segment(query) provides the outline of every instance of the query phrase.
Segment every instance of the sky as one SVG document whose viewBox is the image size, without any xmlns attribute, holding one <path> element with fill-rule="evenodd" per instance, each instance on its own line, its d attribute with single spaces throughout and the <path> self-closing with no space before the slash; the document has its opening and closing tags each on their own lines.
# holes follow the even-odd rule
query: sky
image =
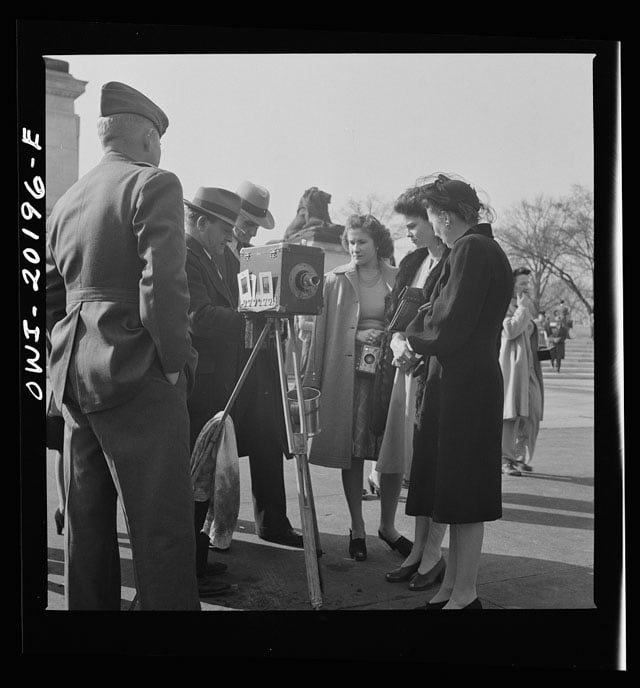
<svg viewBox="0 0 640 688">
<path fill-rule="evenodd" d="M 71 76 L 87 82 L 85 93 L 75 100 L 75 113 L 80 116 L 79 171 L 82 176 L 103 156 L 94 127 L 99 113 L 100 86 L 108 81 L 122 81 L 145 93 L 167 113 L 170 124 L 162 140 L 162 167 L 178 174 L 187 199 L 202 185 L 235 189 L 245 179 L 269 188 L 276 228 L 258 231 L 255 244 L 281 238 L 295 215 L 303 191 L 313 185 L 331 194 L 330 216 L 339 222 L 349 199 L 363 200 L 372 194 L 389 203 L 421 177 L 438 172 L 453 173 L 471 183 L 497 212 L 497 226 L 509 207 L 542 194 L 555 197 L 568 194 L 575 183 L 593 189 L 593 125 L 592 54 L 514 54 L 356 53 L 326 54 L 282 54 L 70 55 L 46 54 L 68 62 Z"/>
</svg>

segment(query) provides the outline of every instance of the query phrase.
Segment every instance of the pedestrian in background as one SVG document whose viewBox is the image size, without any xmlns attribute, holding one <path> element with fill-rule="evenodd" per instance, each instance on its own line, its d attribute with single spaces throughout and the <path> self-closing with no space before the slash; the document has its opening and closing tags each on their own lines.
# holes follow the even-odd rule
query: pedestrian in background
<svg viewBox="0 0 640 688">
<path fill-rule="evenodd" d="M 502 473 L 508 475 L 519 476 L 523 470 L 530 471 L 541 420 L 543 416 L 543 377 L 538 356 L 539 342 L 538 329 L 534 321 L 534 305 L 529 296 L 530 269 L 522 267 L 513 270 L 514 284 L 513 295 L 503 322 L 500 352 L 500 363 L 504 384 L 504 405 L 502 439 Z"/>
<path fill-rule="evenodd" d="M 561 368 L 561 364 L 565 357 L 565 342 L 568 337 L 568 331 L 563 319 L 560 315 L 558 311 L 554 311 L 554 318 L 549 324 L 548 335 L 551 351 L 551 364 L 558 374 Z"/>
</svg>

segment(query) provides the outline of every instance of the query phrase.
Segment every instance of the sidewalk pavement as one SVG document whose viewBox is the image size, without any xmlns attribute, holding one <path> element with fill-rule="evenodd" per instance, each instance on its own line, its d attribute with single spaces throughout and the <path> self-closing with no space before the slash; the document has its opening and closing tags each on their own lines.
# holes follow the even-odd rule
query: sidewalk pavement
<svg viewBox="0 0 640 688">
<path fill-rule="evenodd" d="M 487 523 L 477 585 L 483 613 L 426 615 L 412 611 L 435 594 L 435 589 L 412 593 L 405 584 L 388 584 L 383 575 L 401 564 L 403 559 L 377 537 L 380 502 L 376 497 L 363 501 L 369 559 L 359 563 L 348 558 L 348 515 L 339 471 L 310 466 L 321 547 L 322 607 L 311 609 L 303 551 L 261 541 L 254 532 L 248 460 L 241 458 L 241 506 L 236 532 L 229 553 L 210 553 L 210 560 L 225 561 L 229 570 L 217 578 L 237 585 L 233 594 L 201 600 L 202 611 L 239 611 L 243 614 L 127 614 L 54 613 L 63 609 L 63 537 L 56 535 L 53 517 L 56 501 L 52 458 L 47 461 L 48 592 L 24 638 L 44 652 L 70 654 L 187 655 L 218 657 L 206 666 L 211 673 L 223 668 L 245 668 L 243 661 L 319 661 L 364 662 L 375 672 L 379 663 L 408 662 L 435 664 L 446 670 L 506 668 L 593 670 L 626 668 L 626 617 L 620 617 L 619 598 L 623 590 L 619 577 L 622 538 L 618 536 L 620 514 L 609 510 L 607 491 L 618 491 L 617 456 L 611 455 L 606 423 L 594 434 L 594 380 L 551 379 L 545 382 L 545 412 L 533 464 L 533 473 L 503 477 L 503 518 Z M 135 595 L 130 546 L 121 512 L 118 520 L 122 575 L 122 610 L 128 610 Z M 300 528 L 295 459 L 284 462 L 289 516 L 295 527 Z M 404 489 L 396 520 L 399 531 L 411 539 L 414 521 L 404 513 Z M 598 449 L 598 538 L 594 529 L 594 444 Z M 613 506 L 620 509 L 619 494 L 613 495 Z M 447 536 L 442 551 L 448 556 Z M 599 557 L 594 568 L 594 549 Z"/>
<path fill-rule="evenodd" d="M 593 380 L 552 380 L 545 384 L 545 412 L 533 464 L 534 472 L 520 476 L 503 476 L 503 519 L 487 523 L 477 589 L 485 609 L 535 610 L 594 609 L 594 395 Z M 410 610 L 428 600 L 437 588 L 421 592 L 410 592 L 406 583 L 389 584 L 383 575 L 401 564 L 402 558 L 377 537 L 380 504 L 377 498 L 366 499 L 363 504 L 367 535 L 368 559 L 357 563 L 348 556 L 349 519 L 339 471 L 311 465 L 311 478 L 323 555 L 320 560 L 323 610 Z M 201 600 L 203 611 L 311 610 L 303 551 L 262 541 L 254 533 L 248 460 L 241 457 L 241 502 L 237 530 L 228 553 L 210 552 L 210 561 L 218 560 L 228 564 L 228 572 L 216 578 L 236 584 L 238 590 L 228 595 Z M 48 610 L 63 610 L 63 537 L 56 535 L 53 518 L 56 502 L 52 457 L 48 459 Z M 122 609 L 128 609 L 135 594 L 130 548 L 124 520 L 120 512 L 118 526 L 122 567 Z M 295 528 L 301 529 L 294 459 L 284 462 L 289 517 Z M 397 519 L 398 530 L 412 540 L 414 519 L 403 512 L 406 492 L 403 488 Z M 445 559 L 448 554 L 448 533 L 443 544 Z"/>
</svg>

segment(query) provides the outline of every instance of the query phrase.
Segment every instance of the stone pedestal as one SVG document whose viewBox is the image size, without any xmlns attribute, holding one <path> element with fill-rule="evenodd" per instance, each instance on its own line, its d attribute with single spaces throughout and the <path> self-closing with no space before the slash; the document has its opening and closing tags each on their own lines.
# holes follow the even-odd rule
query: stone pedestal
<svg viewBox="0 0 640 688">
<path fill-rule="evenodd" d="M 303 241 L 304 245 L 322 248 L 325 256 L 324 269 L 325 274 L 338 266 L 350 262 L 350 256 L 340 243 L 333 243 L 318 241 L 312 238 L 308 239 Z"/>
<path fill-rule="evenodd" d="M 46 72 L 46 212 L 48 216 L 54 204 L 65 191 L 78 179 L 79 163 L 79 136 L 80 118 L 74 113 L 74 100 L 84 93 L 87 82 L 79 80 L 69 74 L 69 65 L 65 61 L 44 57 Z"/>
</svg>

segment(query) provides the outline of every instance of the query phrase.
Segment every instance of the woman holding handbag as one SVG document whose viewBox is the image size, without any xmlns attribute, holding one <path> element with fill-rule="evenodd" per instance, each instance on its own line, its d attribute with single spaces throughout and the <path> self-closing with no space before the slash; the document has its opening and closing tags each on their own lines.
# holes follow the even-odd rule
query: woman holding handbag
<svg viewBox="0 0 640 688">
<path fill-rule="evenodd" d="M 393 243 L 389 231 L 372 215 L 351 215 L 346 222 L 342 243 L 351 256 L 351 263 L 337 267 L 325 275 L 323 289 L 324 310 L 315 319 L 303 385 L 321 390 L 322 397 L 319 412 L 319 422 L 324 431 L 313 438 L 308 460 L 313 464 L 341 469 L 343 487 L 350 515 L 349 554 L 358 562 L 367 558 L 365 526 L 362 511 L 362 491 L 364 460 L 377 460 L 381 438 L 370 430 L 373 407 L 373 388 L 377 361 L 380 356 L 379 343 L 384 330 L 385 299 L 393 287 L 397 270 L 385 261 L 393 254 Z"/>
<path fill-rule="evenodd" d="M 379 537 L 406 559 L 402 566 L 386 574 L 387 582 L 401 582 L 411 580 L 409 587 L 413 590 L 420 590 L 432 584 L 443 575 L 444 568 L 441 547 L 446 527 L 438 524 L 431 528 L 427 518 L 416 519 L 414 543 L 401 536 L 395 528 L 395 517 L 403 482 L 410 475 L 419 376 L 424 367 L 417 368 L 419 360 L 407 347 L 404 329 L 411 318 L 411 310 L 403 322 L 397 317 L 403 310 L 403 295 L 409 290 L 419 291 L 421 303 L 426 303 L 437 280 L 449 250 L 434 232 L 423 203 L 422 187 L 418 186 L 409 189 L 398 198 L 394 206 L 394 211 L 404 216 L 407 235 L 416 248 L 401 261 L 395 284 L 387 304 L 386 315 L 388 343 L 380 370 L 381 375 L 391 376 L 393 380 L 390 399 L 380 395 L 381 411 L 384 415 L 384 434 L 376 469 L 379 475 L 380 511 Z"/>
</svg>

